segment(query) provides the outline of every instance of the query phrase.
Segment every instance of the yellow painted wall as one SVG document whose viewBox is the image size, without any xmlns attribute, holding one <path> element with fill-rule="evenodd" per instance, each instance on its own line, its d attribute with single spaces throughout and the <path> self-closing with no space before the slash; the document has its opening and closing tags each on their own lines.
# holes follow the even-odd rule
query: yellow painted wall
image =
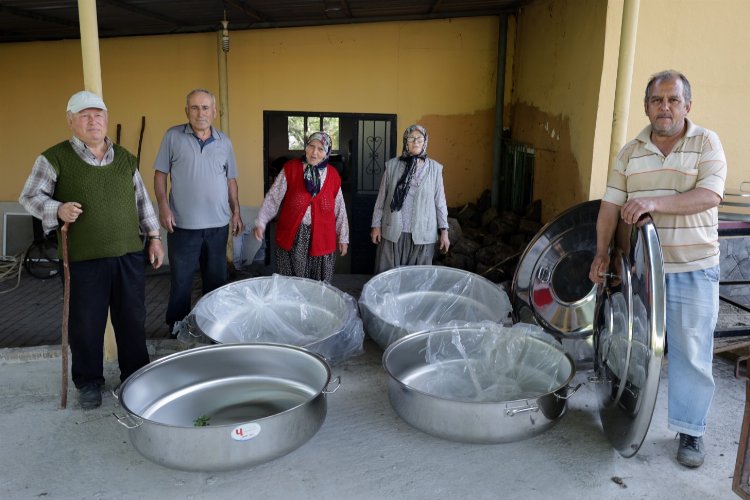
<svg viewBox="0 0 750 500">
<path fill-rule="evenodd" d="M 232 32 L 228 59 L 230 129 L 240 169 L 240 197 L 242 205 L 259 205 L 262 199 L 263 134 L 261 117 L 264 110 L 397 113 L 399 133 L 412 122 L 423 123 L 431 135 L 429 154 L 445 165 L 446 195 L 451 206 L 474 200 L 490 185 L 494 118 L 498 19 L 494 17 L 414 22 L 404 22 Z M 103 91 L 110 110 L 110 135 L 114 137 L 116 123 L 122 123 L 122 145 L 136 153 L 141 116 L 146 116 L 141 165 L 147 185 L 151 186 L 152 164 L 165 128 L 184 121 L 184 95 L 195 86 L 218 91 L 216 34 L 200 34 L 106 39 L 101 41 Z M 69 136 L 63 113 L 68 97 L 83 85 L 78 41 L 0 44 L 0 61 L 12 61 L 13 71 L 6 71 L 0 82 L 0 93 L 9 97 L 5 113 L 11 126 L 0 135 L 4 180 L 0 187 L 0 201 L 15 201 L 36 155 L 48 146 Z"/>
<path fill-rule="evenodd" d="M 218 86 L 215 40 L 214 34 L 137 37 L 102 40 L 100 44 L 104 100 L 109 109 L 109 135 L 114 139 L 118 122 L 122 125 L 121 144 L 136 155 L 142 116 L 146 117 L 141 163 L 145 182 L 151 187 L 153 173 L 152 165 L 166 127 L 186 120 L 184 112 L 185 95 L 192 87 L 203 86 L 215 91 Z M 6 110 L 7 127 L 0 136 L 0 149 L 3 153 L 2 170 L 4 181 L 0 185 L 0 201 L 16 201 L 37 155 L 46 148 L 70 136 L 64 110 L 70 95 L 83 88 L 80 43 L 76 40 L 64 41 L 15 44 L 0 44 L 0 61 L 11 61 L 12 71 L 5 71 L 0 81 L 0 95 L 8 96 Z"/>
<path fill-rule="evenodd" d="M 233 34 L 230 62 L 231 128 L 239 155 L 249 159 L 259 170 L 262 159 L 262 110 L 305 110 L 346 112 L 397 113 L 399 136 L 405 127 L 416 122 L 423 124 L 430 134 L 429 154 L 446 166 L 445 179 L 449 203 L 456 204 L 474 200 L 490 184 L 492 152 L 491 134 L 494 124 L 495 80 L 498 28 L 497 17 L 439 21 L 340 26 L 241 32 Z M 253 196 L 259 198 L 262 193 L 262 183 L 254 185 Z"/>
<path fill-rule="evenodd" d="M 607 7 L 606 3 L 599 0 L 558 1 L 550 0 L 533 3 L 522 10 L 519 16 L 516 36 L 511 126 L 513 139 L 532 145 L 536 151 L 534 189 L 535 198 L 541 199 L 545 219 L 588 198 L 591 171 L 593 138 L 595 131 L 601 78 Z"/>
<path fill-rule="evenodd" d="M 750 79 L 750 31 L 747 26 L 750 19 L 750 2 L 743 0 L 641 0 L 640 10 L 628 136 L 632 138 L 648 123 L 643 107 L 643 94 L 650 75 L 664 69 L 676 69 L 683 72 L 691 82 L 693 103 L 689 117 L 697 123 L 718 133 L 726 153 L 728 162 L 727 190 L 739 190 L 741 182 L 746 182 L 744 189 L 750 192 L 750 143 L 747 139 L 746 123 L 748 119 L 748 83 Z"/>
<path fill-rule="evenodd" d="M 497 17 L 232 32 L 229 58 L 230 126 L 240 165 L 240 195 L 244 205 L 259 205 L 262 194 L 262 110 L 397 113 L 399 130 L 416 121 L 426 125 L 431 135 L 430 154 L 446 165 L 446 188 L 450 205 L 473 201 L 491 182 L 498 23 Z M 504 121 L 516 140 L 533 145 L 537 154 L 535 196 L 543 200 L 545 219 L 583 200 L 602 196 L 606 175 L 623 0 L 535 0 L 509 22 L 510 38 Z M 743 25 L 750 16 L 750 3 L 743 0 L 641 0 L 627 135 L 632 138 L 647 122 L 642 109 L 642 89 L 651 73 L 669 67 L 684 71 L 693 83 L 693 120 L 720 133 L 729 161 L 728 190 L 750 180 L 750 143 L 744 137 L 746 83 L 750 78 L 750 64 L 744 55 L 750 50 L 750 33 Z M 184 93 L 197 86 L 218 90 L 216 34 L 200 34 L 101 40 L 104 94 L 110 109 L 110 134 L 114 136 L 116 123 L 122 123 L 122 145 L 136 152 L 141 116 L 147 116 L 141 161 L 147 184 L 151 185 L 151 166 L 165 128 L 183 121 Z M 1 166 L 0 201 L 15 201 L 37 153 L 69 135 L 63 114 L 67 98 L 82 86 L 79 42 L 72 41 L 0 44 L 0 59 L 6 68 L 0 81 L 0 93 L 6 97 L 4 128 L 0 136 Z"/>
<path fill-rule="evenodd" d="M 513 138 L 536 147 L 535 197 L 542 199 L 545 220 L 580 201 L 602 197 L 605 188 L 609 159 L 613 105 L 616 83 L 623 0 L 596 1 L 537 0 L 519 13 L 513 74 L 512 123 Z M 729 166 L 727 190 L 750 189 L 750 143 L 746 139 L 743 125 L 746 120 L 745 87 L 750 78 L 750 63 L 744 55 L 750 51 L 750 34 L 745 25 L 750 16 L 750 2 L 743 0 L 645 0 L 640 2 L 636 49 L 627 125 L 627 140 L 633 138 L 648 122 L 643 109 L 643 91 L 650 75 L 663 69 L 673 68 L 685 72 L 693 86 L 693 106 L 690 116 L 694 121 L 719 133 L 726 152 Z"/>
</svg>

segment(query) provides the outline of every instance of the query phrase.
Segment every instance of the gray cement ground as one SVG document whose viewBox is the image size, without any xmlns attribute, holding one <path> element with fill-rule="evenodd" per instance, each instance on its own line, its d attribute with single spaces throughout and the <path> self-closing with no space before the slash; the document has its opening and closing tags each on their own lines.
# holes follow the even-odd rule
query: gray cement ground
<svg viewBox="0 0 750 500">
<path fill-rule="evenodd" d="M 649 433 L 639 453 L 632 459 L 621 458 L 610 446 L 600 427 L 593 386 L 586 384 L 569 400 L 568 411 L 552 429 L 529 440 L 499 445 L 471 445 L 442 440 L 420 432 L 402 421 L 390 406 L 387 395 L 387 376 L 381 366 L 382 351 L 373 342 L 365 341 L 365 354 L 332 369 L 341 379 L 340 389 L 327 397 L 329 413 L 320 431 L 306 444 L 282 458 L 245 470 L 219 473 L 192 473 L 166 469 L 141 456 L 129 442 L 128 431 L 111 415 L 124 413 L 112 396 L 106 394 L 101 408 L 87 412 L 78 408 L 75 389 L 70 389 L 67 410 L 60 409 L 60 348 L 0 349 L 0 499 L 232 499 L 239 498 L 278 499 L 480 498 L 599 499 L 612 498 L 709 499 L 736 498 L 731 487 L 745 396 L 745 380 L 733 378 L 734 365 L 717 357 L 714 363 L 717 388 L 706 437 L 708 455 L 704 467 L 690 471 L 675 462 L 677 442 L 666 426 L 666 371 L 662 376 L 656 408 Z M 177 341 L 150 340 L 155 357 L 174 351 Z M 108 388 L 116 382 L 116 368 L 107 364 Z M 577 373 L 578 382 L 585 382 L 589 372 Z"/>
</svg>

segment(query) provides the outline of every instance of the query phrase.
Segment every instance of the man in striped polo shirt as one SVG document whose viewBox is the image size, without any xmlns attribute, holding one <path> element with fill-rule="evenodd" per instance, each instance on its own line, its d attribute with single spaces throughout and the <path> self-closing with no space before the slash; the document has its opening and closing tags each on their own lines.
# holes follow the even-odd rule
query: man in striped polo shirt
<svg viewBox="0 0 750 500">
<path fill-rule="evenodd" d="M 647 212 L 653 217 L 663 252 L 666 287 L 666 323 L 669 365 L 668 427 L 680 434 L 677 462 L 692 468 L 702 466 L 705 455 L 703 436 L 714 389 L 712 370 L 713 336 L 719 309 L 719 267 L 718 206 L 723 197 L 727 167 L 724 152 L 717 134 L 694 124 L 687 117 L 691 107 L 691 86 L 683 74 L 670 70 L 654 74 L 647 84 L 643 106 L 651 123 L 621 149 L 609 177 L 597 221 L 597 251 L 590 269 L 590 280 L 601 284 L 609 266 L 608 248 L 620 219 L 631 225 Z"/>
</svg>

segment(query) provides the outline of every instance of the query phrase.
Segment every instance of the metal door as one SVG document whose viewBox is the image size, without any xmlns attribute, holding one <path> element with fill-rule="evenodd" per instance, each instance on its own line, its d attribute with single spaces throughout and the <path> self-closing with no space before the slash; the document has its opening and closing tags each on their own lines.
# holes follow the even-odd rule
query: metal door
<svg viewBox="0 0 750 500">
<path fill-rule="evenodd" d="M 350 218 L 352 222 L 350 230 L 351 274 L 373 274 L 376 247 L 370 240 L 371 219 L 381 179 L 385 169 L 385 162 L 396 155 L 395 115 L 362 116 L 356 122 L 355 139 L 352 150 L 353 164 L 353 188 Z"/>
</svg>

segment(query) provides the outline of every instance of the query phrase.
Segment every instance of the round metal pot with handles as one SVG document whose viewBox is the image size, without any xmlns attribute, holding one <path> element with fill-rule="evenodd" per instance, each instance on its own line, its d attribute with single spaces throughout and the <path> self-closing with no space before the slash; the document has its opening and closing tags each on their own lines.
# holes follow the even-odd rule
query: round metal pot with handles
<svg viewBox="0 0 750 500">
<path fill-rule="evenodd" d="M 207 341 L 204 336 L 220 344 L 270 342 L 303 347 L 308 350 L 323 355 L 330 364 L 335 365 L 363 351 L 364 330 L 358 314 L 357 304 L 353 297 L 326 283 L 310 279 L 275 275 L 252 278 L 229 283 L 201 297 L 183 323 L 189 340 Z"/>
<path fill-rule="evenodd" d="M 364 286 L 359 299 L 359 307 L 365 331 L 381 348 L 385 349 L 393 342 L 409 334 L 446 326 L 487 321 L 500 323 L 508 319 L 511 312 L 511 303 L 506 293 L 501 287 L 481 276 L 467 271 L 443 266 L 401 266 L 373 276 Z"/>
<path fill-rule="evenodd" d="M 126 416 L 116 416 L 119 422 L 128 429 L 130 441 L 141 454 L 158 464 L 179 470 L 209 472 L 243 468 L 269 461 L 291 452 L 305 443 L 319 430 L 325 418 L 327 409 L 326 395 L 338 389 L 339 379 L 334 380 L 335 387 L 330 391 L 331 371 L 323 357 L 302 348 L 280 344 L 259 343 L 214 345 L 176 353 L 153 362 L 134 373 L 122 385 L 119 394 L 120 405 L 128 412 Z"/>
<path fill-rule="evenodd" d="M 512 328 L 486 322 L 456 327 L 447 327 L 415 333 L 402 338 L 389 346 L 383 357 L 383 365 L 389 376 L 388 391 L 392 407 L 406 422 L 418 429 L 438 437 L 468 443 L 499 443 L 517 441 L 534 436 L 550 428 L 565 412 L 567 399 L 576 389 L 569 391 L 568 386 L 575 374 L 575 363 L 559 344 L 535 325 L 516 324 Z"/>
</svg>

